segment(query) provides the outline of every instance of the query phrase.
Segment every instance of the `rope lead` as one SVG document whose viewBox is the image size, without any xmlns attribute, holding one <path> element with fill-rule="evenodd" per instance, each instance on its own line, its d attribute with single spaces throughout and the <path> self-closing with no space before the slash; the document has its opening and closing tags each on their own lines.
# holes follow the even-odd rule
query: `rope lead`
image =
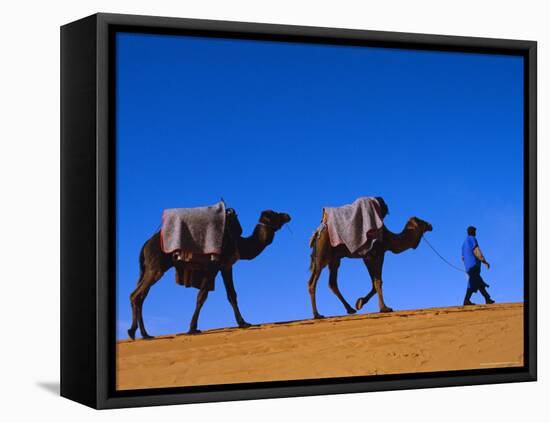
<svg viewBox="0 0 550 423">
<path fill-rule="evenodd" d="M 454 269 L 463 273 L 467 273 L 462 269 L 454 265 L 444 258 L 430 243 L 424 236 L 423 234 L 422 237 L 426 242 L 428 245 L 434 252 L 439 258 L 447 264 Z"/>
</svg>

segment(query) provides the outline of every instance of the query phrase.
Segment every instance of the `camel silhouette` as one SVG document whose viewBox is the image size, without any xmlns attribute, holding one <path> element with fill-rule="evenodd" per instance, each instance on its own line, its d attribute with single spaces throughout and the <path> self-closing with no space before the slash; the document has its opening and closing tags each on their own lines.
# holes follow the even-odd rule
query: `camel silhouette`
<svg viewBox="0 0 550 423">
<path fill-rule="evenodd" d="M 292 218 L 287 214 L 265 209 L 261 214 L 259 221 L 250 237 L 244 238 L 240 236 L 242 231 L 236 215 L 233 211 L 228 213 L 220 257 L 217 261 L 204 261 L 198 264 L 201 272 L 207 275 L 203 280 L 198 292 L 195 310 L 190 323 L 189 334 L 201 333 L 197 328 L 198 320 L 201 308 L 208 296 L 208 292 L 212 289 L 211 283 L 218 273 L 221 272 L 229 301 L 233 309 L 236 320 L 239 327 L 244 328 L 251 326 L 242 316 L 237 303 L 237 296 L 234 286 L 232 267 L 239 260 L 250 260 L 255 258 L 273 241 L 275 233 Z M 176 261 L 173 254 L 164 253 L 161 248 L 161 237 L 159 231 L 144 243 L 140 253 L 140 276 L 135 290 L 131 293 L 130 298 L 132 309 L 132 324 L 128 331 L 129 338 L 134 339 L 138 325 L 143 339 L 149 339 L 154 338 L 146 332 L 142 310 L 144 301 L 150 289 L 163 275 L 167 270 L 176 265 Z"/>
<path fill-rule="evenodd" d="M 314 233 L 310 241 L 310 246 L 312 250 L 310 266 L 311 275 L 308 282 L 308 286 L 314 318 L 318 319 L 325 317 L 318 312 L 316 301 L 316 286 L 322 271 L 325 267 L 329 266 L 329 286 L 332 291 L 343 304 L 348 314 L 353 314 L 367 303 L 374 294 L 378 294 L 380 312 L 389 312 L 394 311 L 384 303 L 382 288 L 382 272 L 384 256 L 387 251 L 397 254 L 412 248 L 417 248 L 424 233 L 432 230 L 432 224 L 416 217 L 411 217 L 407 222 L 403 230 L 398 234 L 392 233 L 383 225 L 381 239 L 375 242 L 369 252 L 363 256 L 352 254 L 345 245 L 331 246 L 327 227 L 323 226 Z M 337 276 L 339 266 L 342 258 L 359 258 L 363 260 L 367 268 L 372 281 L 372 288 L 366 296 L 356 300 L 356 309 L 350 306 L 341 293 L 338 287 Z"/>
</svg>

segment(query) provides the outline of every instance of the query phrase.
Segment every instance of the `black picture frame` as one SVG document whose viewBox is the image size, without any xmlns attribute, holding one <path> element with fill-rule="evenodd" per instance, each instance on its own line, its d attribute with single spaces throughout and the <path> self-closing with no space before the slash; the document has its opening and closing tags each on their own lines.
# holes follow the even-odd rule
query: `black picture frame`
<svg viewBox="0 0 550 423">
<path fill-rule="evenodd" d="M 537 43 L 533 41 L 524 41 L 327 28 L 219 21 L 99 13 L 61 27 L 61 395 L 94 408 L 111 408 L 298 396 L 530 381 L 537 380 L 537 352 L 536 197 L 536 94 Z M 509 368 L 294 381 L 264 382 L 229 385 L 119 391 L 114 390 L 115 329 L 114 324 L 115 272 L 115 205 L 114 184 L 115 161 L 114 122 L 114 61 L 113 36 L 118 31 L 164 34 L 185 34 L 217 37 L 255 39 L 429 50 L 492 53 L 524 57 L 524 250 L 525 266 L 524 367 Z"/>
</svg>

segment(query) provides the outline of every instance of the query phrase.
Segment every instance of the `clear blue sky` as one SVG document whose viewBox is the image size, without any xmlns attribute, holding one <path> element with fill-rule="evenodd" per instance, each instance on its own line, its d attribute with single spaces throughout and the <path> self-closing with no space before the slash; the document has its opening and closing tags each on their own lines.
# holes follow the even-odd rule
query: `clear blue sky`
<svg viewBox="0 0 550 423">
<path fill-rule="evenodd" d="M 240 309 L 246 320 L 255 323 L 311 318 L 311 308 L 307 288 L 309 257 L 308 239 L 318 225 L 323 207 L 347 204 L 360 196 L 383 196 L 391 209 L 385 226 L 397 233 L 413 214 L 431 222 L 435 228 L 428 238 L 445 256 L 458 265 L 467 225 L 478 226 L 478 241 L 493 268 L 482 272 L 496 301 L 523 301 L 523 62 L 521 57 L 480 54 L 454 53 L 160 35 L 117 34 L 117 336 L 124 339 L 132 317 L 128 298 L 139 276 L 138 255 L 143 243 L 159 228 L 163 208 L 209 205 L 223 197 L 238 213 L 246 236 L 251 232 L 264 208 L 287 212 L 292 216 L 291 229 L 278 232 L 273 244 L 254 260 L 236 263 L 234 274 Z M 422 242 L 418 248 L 399 255 L 387 254 L 384 271 L 384 293 L 387 304 L 397 310 L 461 304 L 466 286 L 466 276 L 448 267 Z M 187 332 L 198 290 L 177 286 L 173 268 L 152 288 L 144 306 L 144 320 L 151 335 Z M 198 324 L 203 329 L 236 325 L 220 275 L 204 307 Z M 343 260 L 339 276 L 341 291 L 351 304 L 370 290 L 371 281 L 361 260 Z M 318 284 L 319 311 L 327 316 L 345 314 L 343 307 L 328 287 L 328 269 Z M 376 296 L 361 312 L 378 311 Z"/>
</svg>

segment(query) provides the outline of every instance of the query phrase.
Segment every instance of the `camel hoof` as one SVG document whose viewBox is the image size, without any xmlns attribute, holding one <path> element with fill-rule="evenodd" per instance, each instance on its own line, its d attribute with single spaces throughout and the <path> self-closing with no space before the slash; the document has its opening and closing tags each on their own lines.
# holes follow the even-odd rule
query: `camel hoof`
<svg viewBox="0 0 550 423">
<path fill-rule="evenodd" d="M 356 310 L 352 308 L 348 308 L 350 309 L 347 309 L 347 313 L 351 315 L 355 314 L 356 312 Z"/>
<path fill-rule="evenodd" d="M 245 321 L 244 321 L 240 323 L 239 324 L 239 328 L 248 328 L 252 326 L 251 324 Z"/>
<path fill-rule="evenodd" d="M 129 336 L 131 340 L 135 340 L 135 336 L 136 330 L 128 329 L 128 331 L 127 331 Z"/>
<path fill-rule="evenodd" d="M 202 333 L 202 331 L 198 329 L 190 329 L 187 334 L 190 335 L 194 335 Z"/>
<path fill-rule="evenodd" d="M 356 301 L 355 306 L 356 310 L 360 310 L 364 305 L 364 303 L 363 298 L 360 298 Z"/>
<path fill-rule="evenodd" d="M 391 308 L 389 307 L 385 307 L 380 310 L 381 313 L 387 313 L 395 311 Z"/>
<path fill-rule="evenodd" d="M 145 340 L 151 340 L 155 338 L 156 337 L 146 334 L 142 336 L 142 339 Z"/>
<path fill-rule="evenodd" d="M 323 315 L 319 314 L 315 314 L 314 317 L 314 319 L 323 319 L 326 317 Z"/>
</svg>

